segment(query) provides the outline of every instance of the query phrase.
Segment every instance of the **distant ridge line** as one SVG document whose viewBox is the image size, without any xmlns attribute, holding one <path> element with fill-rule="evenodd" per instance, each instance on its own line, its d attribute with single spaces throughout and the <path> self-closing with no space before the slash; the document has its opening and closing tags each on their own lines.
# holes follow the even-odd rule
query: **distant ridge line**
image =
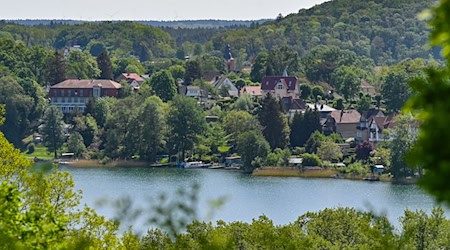
<svg viewBox="0 0 450 250">
<path fill-rule="evenodd" d="M 245 20 L 229 20 L 211 19 L 189 20 L 171 20 L 167 21 L 149 20 L 101 20 L 91 21 L 85 20 L 63 19 L 11 19 L 9 20 L 2 20 L 0 21 L 11 23 L 28 26 L 47 25 L 55 24 L 76 25 L 86 23 L 116 22 L 133 22 L 151 26 L 156 27 L 183 28 L 219 28 L 237 26 L 243 26 L 248 27 L 253 24 L 259 24 L 263 23 L 267 21 L 272 21 L 273 19 Z"/>
</svg>

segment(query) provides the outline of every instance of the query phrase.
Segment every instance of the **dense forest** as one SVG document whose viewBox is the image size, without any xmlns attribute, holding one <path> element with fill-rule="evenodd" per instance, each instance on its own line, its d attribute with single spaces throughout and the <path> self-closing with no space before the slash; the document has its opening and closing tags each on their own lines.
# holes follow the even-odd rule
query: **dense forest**
<svg viewBox="0 0 450 250">
<path fill-rule="evenodd" d="M 104 43 L 110 51 L 131 52 L 143 61 L 160 57 L 172 57 L 174 53 L 173 37 L 179 46 L 185 42 L 201 45 L 204 51 L 209 52 L 222 49 L 226 44 L 230 44 L 236 57 L 252 62 L 260 52 L 286 46 L 294 49 L 301 58 L 318 46 L 333 46 L 354 52 L 357 56 L 371 58 L 375 65 L 393 64 L 407 58 L 440 58 L 439 50 L 426 46 L 429 32 L 426 21 L 418 19 L 419 14 L 432 5 L 433 1 L 422 0 L 406 1 L 392 1 L 382 0 L 362 1 L 338 0 L 324 3 L 309 9 L 302 9 L 297 14 L 293 14 L 260 24 L 260 21 L 240 23 L 236 21 L 229 25 L 220 21 L 212 21 L 213 26 L 205 26 L 203 21 L 181 23 L 175 22 L 165 22 L 158 25 L 164 28 L 173 38 L 156 28 L 145 27 L 154 23 L 144 21 L 135 23 L 125 22 L 115 23 L 111 22 L 77 23 L 71 24 L 56 22 L 46 22 L 33 26 L 24 26 L 4 21 L 0 23 L 0 37 L 7 37 L 23 41 L 27 46 L 36 45 L 57 49 L 77 44 L 85 47 L 94 40 Z"/>
<path fill-rule="evenodd" d="M 407 58 L 421 57 L 426 58 L 430 56 L 439 57 L 438 51 L 427 47 L 428 29 L 426 22 L 418 19 L 418 15 L 427 8 L 433 5 L 434 1 L 423 0 L 401 1 L 378 0 L 364 1 L 338 0 L 325 3 L 306 10 L 302 9 L 296 14 L 292 14 L 250 29 L 226 32 L 217 35 L 213 40 L 214 48 L 220 48 L 227 44 L 231 44 L 237 49 L 244 48 L 249 57 L 255 57 L 261 50 L 270 50 L 275 47 L 286 46 L 294 48 L 301 57 L 317 46 L 321 45 L 334 46 L 355 52 L 359 56 L 369 57 L 377 64 L 391 64 Z"/>
</svg>

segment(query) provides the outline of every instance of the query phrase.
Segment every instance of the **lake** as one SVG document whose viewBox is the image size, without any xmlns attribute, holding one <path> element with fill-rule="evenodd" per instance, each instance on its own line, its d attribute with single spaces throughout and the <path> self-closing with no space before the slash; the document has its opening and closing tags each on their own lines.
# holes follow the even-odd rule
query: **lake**
<svg viewBox="0 0 450 250">
<path fill-rule="evenodd" d="M 198 211 L 202 221 L 211 219 L 208 214 L 211 210 L 207 201 L 221 197 L 227 198 L 225 204 L 219 209 L 214 211 L 213 220 L 236 221 L 251 222 L 252 218 L 256 218 L 262 214 L 266 215 L 277 224 L 286 224 L 295 220 L 301 215 L 308 211 L 317 211 L 326 208 L 341 207 L 353 207 L 360 210 L 372 211 L 378 214 L 385 214 L 395 226 L 399 226 L 398 218 L 403 215 L 404 209 L 430 211 L 436 204 L 431 196 L 425 193 L 417 185 L 394 185 L 389 183 L 357 181 L 337 179 L 313 179 L 277 177 L 255 177 L 235 171 L 204 169 L 150 168 L 78 168 L 63 166 L 61 170 L 70 172 L 75 180 L 76 188 L 83 191 L 83 202 L 96 209 L 100 214 L 110 218 L 114 218 L 115 210 L 110 206 L 99 206 L 97 201 L 102 199 L 113 200 L 126 197 L 131 198 L 136 206 L 149 208 L 150 201 L 155 202 L 157 196 L 164 193 L 174 198 L 177 189 L 189 189 L 195 181 L 200 185 Z M 142 218 L 141 221 L 133 222 L 136 228 L 144 229 Z M 446 215 L 450 218 L 450 210 L 446 207 Z"/>
</svg>

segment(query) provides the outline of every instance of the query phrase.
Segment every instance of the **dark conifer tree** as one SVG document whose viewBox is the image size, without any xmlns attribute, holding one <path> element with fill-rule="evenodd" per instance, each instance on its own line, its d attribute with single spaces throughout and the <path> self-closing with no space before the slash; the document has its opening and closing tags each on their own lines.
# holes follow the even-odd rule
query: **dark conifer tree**
<svg viewBox="0 0 450 250">
<path fill-rule="evenodd" d="M 287 123 L 287 117 L 283 114 L 281 106 L 279 102 L 269 94 L 263 101 L 261 109 L 259 115 L 259 120 L 263 128 L 263 134 L 266 139 L 269 142 L 271 149 L 280 148 L 282 149 L 288 146 L 289 140 L 289 127 Z"/>
<path fill-rule="evenodd" d="M 201 79 L 202 75 L 201 67 L 199 62 L 197 61 L 188 61 L 185 66 L 186 70 L 185 71 L 184 84 L 186 85 L 190 85 L 197 79 Z"/>
<path fill-rule="evenodd" d="M 62 53 L 58 51 L 55 51 L 53 56 L 50 56 L 48 61 L 46 70 L 47 72 L 47 82 L 49 85 L 53 85 L 63 81 L 66 79 L 66 70 L 65 61 L 64 57 Z"/>
<path fill-rule="evenodd" d="M 113 75 L 112 64 L 110 58 L 106 51 L 104 51 L 97 56 L 97 63 L 99 68 L 101 72 L 100 77 L 100 79 L 110 79 L 110 81 L 113 77 Z"/>
<path fill-rule="evenodd" d="M 292 122 L 291 127 L 290 141 L 292 147 L 304 146 L 307 141 L 313 132 L 318 131 L 322 130 L 320 122 L 320 114 L 316 111 L 309 109 L 303 114 L 295 114 Z"/>
<path fill-rule="evenodd" d="M 291 132 L 290 135 L 290 143 L 291 147 L 300 147 L 304 145 L 301 143 L 302 137 L 302 129 L 304 129 L 304 117 L 303 113 L 296 113 L 293 118 L 290 127 Z"/>
</svg>

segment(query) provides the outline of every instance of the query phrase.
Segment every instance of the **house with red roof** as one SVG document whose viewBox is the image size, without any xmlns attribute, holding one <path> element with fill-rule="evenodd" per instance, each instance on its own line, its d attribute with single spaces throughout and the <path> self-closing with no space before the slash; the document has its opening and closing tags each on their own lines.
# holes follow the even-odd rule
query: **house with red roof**
<svg viewBox="0 0 450 250">
<path fill-rule="evenodd" d="M 361 91 L 365 94 L 367 94 L 371 96 L 373 99 L 377 94 L 377 92 L 374 86 L 370 85 L 366 80 L 362 79 L 361 78 L 361 83 L 360 88 L 361 86 Z"/>
<path fill-rule="evenodd" d="M 261 91 L 263 96 L 270 94 L 274 97 L 281 99 L 286 97 L 290 97 L 294 99 L 299 95 L 299 90 L 297 82 L 299 78 L 290 76 L 284 75 L 282 76 L 266 76 L 262 79 L 261 84 Z"/>
<path fill-rule="evenodd" d="M 145 80 L 145 79 L 136 73 L 123 73 L 118 77 L 116 79 L 117 82 L 125 81 L 132 87 L 137 90 L 138 90 Z"/>
<path fill-rule="evenodd" d="M 328 135 L 332 133 L 337 133 L 341 135 L 344 139 L 355 138 L 357 137 L 357 128 L 360 122 L 361 114 L 356 110 L 333 110 L 329 115 L 325 123 L 324 128 L 324 133 Z"/>
<path fill-rule="evenodd" d="M 240 90 L 240 94 L 245 94 L 243 93 L 250 95 L 252 97 L 257 98 L 261 98 L 262 96 L 261 86 L 245 86 L 241 89 Z"/>
<path fill-rule="evenodd" d="M 390 116 L 378 117 L 374 117 L 370 120 L 369 124 L 368 137 L 368 141 L 369 141 L 375 144 L 379 142 L 383 141 L 387 139 L 383 133 L 384 130 L 387 129 L 393 128 L 394 124 L 394 120 L 395 116 L 393 115 L 388 115 Z"/>
<path fill-rule="evenodd" d="M 122 85 L 114 81 L 101 79 L 100 80 L 92 79 L 83 80 L 75 79 L 69 79 L 56 84 L 50 87 L 49 95 L 51 100 L 51 104 L 60 108 L 63 113 L 69 113 L 77 111 L 83 113 L 90 98 L 109 97 L 119 97 L 119 91 L 122 87 Z"/>
</svg>

